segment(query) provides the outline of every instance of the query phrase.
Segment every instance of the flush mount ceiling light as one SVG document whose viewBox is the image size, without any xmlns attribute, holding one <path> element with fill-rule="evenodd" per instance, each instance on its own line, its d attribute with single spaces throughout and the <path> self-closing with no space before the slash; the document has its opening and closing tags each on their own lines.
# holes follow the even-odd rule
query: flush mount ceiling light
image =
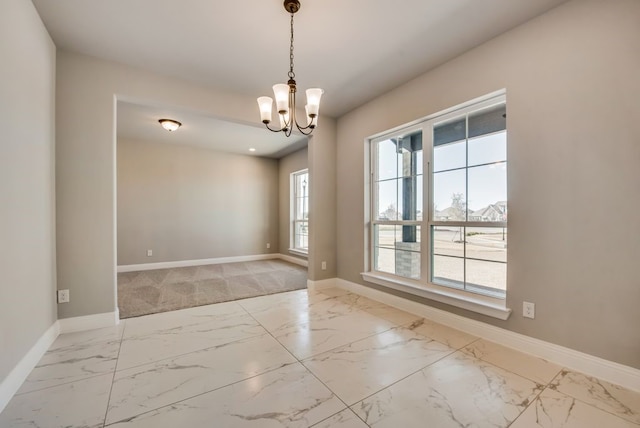
<svg viewBox="0 0 640 428">
<path fill-rule="evenodd" d="M 182 124 L 179 122 L 175 120 L 169 119 L 161 119 L 158 121 L 164 129 L 170 132 L 172 132 L 178 129 Z"/>
<path fill-rule="evenodd" d="M 269 126 L 272 116 L 273 99 L 270 97 L 259 97 L 257 100 L 260 110 L 261 119 L 268 129 L 274 132 L 284 132 L 287 137 L 290 136 L 294 126 L 304 135 L 310 135 L 317 125 L 320 100 L 324 91 L 319 88 L 311 88 L 306 90 L 307 102 L 305 107 L 307 124 L 299 124 L 296 117 L 296 86 L 295 75 L 293 67 L 294 59 L 294 14 L 300 9 L 300 2 L 297 0 L 284 0 L 284 9 L 291 14 L 290 23 L 291 32 L 290 43 L 290 68 L 288 74 L 289 79 L 287 83 L 277 84 L 273 86 L 277 109 L 280 121 L 280 128 L 274 129 Z"/>
</svg>

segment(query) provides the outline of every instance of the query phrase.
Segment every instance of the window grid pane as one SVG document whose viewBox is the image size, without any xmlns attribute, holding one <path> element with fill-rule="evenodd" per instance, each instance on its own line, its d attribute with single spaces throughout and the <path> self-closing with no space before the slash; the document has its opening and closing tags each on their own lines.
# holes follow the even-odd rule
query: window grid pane
<svg viewBox="0 0 640 428">
<path fill-rule="evenodd" d="M 431 282 L 450 287 L 501 298 L 506 297 L 506 228 L 495 227 L 496 223 L 507 223 L 507 165 L 506 104 L 501 104 L 484 109 L 471 112 L 466 115 L 434 126 L 432 151 L 433 159 L 433 205 L 430 248 L 431 252 Z M 477 223 L 486 222 L 488 227 L 467 227 L 468 222 Z M 442 222 L 453 222 L 455 226 L 443 226 Z"/>
<path fill-rule="evenodd" d="M 423 175 L 424 161 L 422 147 L 422 132 L 418 131 L 409 134 L 382 140 L 372 145 L 375 154 L 374 163 L 374 188 L 373 216 L 375 224 L 372 230 L 373 254 L 373 269 L 379 271 L 414 279 L 420 279 L 421 264 L 421 237 L 420 226 L 414 223 L 423 218 Z"/>
<path fill-rule="evenodd" d="M 293 203 L 292 235 L 293 248 L 304 252 L 308 252 L 308 224 L 309 176 L 308 171 L 302 171 L 293 174 L 293 193 L 292 197 Z"/>
<path fill-rule="evenodd" d="M 420 279 L 421 265 L 421 255 L 420 251 L 421 241 L 421 228 L 417 225 L 404 225 L 374 224 L 374 266 L 375 270 L 381 271 L 408 278 L 416 279 Z"/>
</svg>

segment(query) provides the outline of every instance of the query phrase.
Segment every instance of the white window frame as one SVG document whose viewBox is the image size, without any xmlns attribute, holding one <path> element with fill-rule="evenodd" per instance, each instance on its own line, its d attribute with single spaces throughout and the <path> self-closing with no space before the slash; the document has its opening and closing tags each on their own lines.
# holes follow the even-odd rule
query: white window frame
<svg viewBox="0 0 640 428">
<path fill-rule="evenodd" d="M 378 183 L 377 169 L 374 167 L 377 163 L 377 151 L 371 150 L 371 170 L 372 174 L 371 195 L 371 203 L 370 210 L 371 214 L 370 249 L 370 265 L 373 270 L 375 263 L 374 259 L 375 253 L 375 227 L 380 225 L 397 226 L 415 226 L 420 227 L 422 233 L 424 233 L 424 216 L 422 220 L 403 220 L 399 219 L 393 220 L 384 220 L 376 219 L 376 215 L 374 214 L 377 210 L 378 204 L 378 196 L 376 190 L 376 183 Z M 410 135 L 420 130 L 424 135 L 424 130 L 422 125 L 417 126 L 408 126 L 399 132 L 393 132 L 371 139 L 369 146 L 370 148 L 379 143 L 401 135 Z M 422 260 L 425 253 L 424 240 L 422 239 L 420 243 L 420 255 Z M 424 184 L 424 175 L 426 171 L 423 166 L 423 171 L 422 175 Z M 423 205 L 423 217 L 426 209 Z M 423 201 L 427 200 L 423 196 Z M 400 210 L 399 206 L 395 209 Z M 420 264 L 423 265 L 423 259 Z"/>
<path fill-rule="evenodd" d="M 296 182 L 299 176 L 307 175 L 306 195 L 302 195 L 306 200 L 307 207 L 308 207 L 309 195 L 309 184 L 310 178 L 308 169 L 304 169 L 302 170 L 296 171 L 290 174 L 290 245 L 289 252 L 296 255 L 307 257 L 308 255 L 308 248 L 304 248 L 296 247 L 296 225 L 300 223 L 306 224 L 307 234 L 307 239 L 308 241 L 309 220 L 298 219 L 297 203 L 296 202 L 298 198 Z"/>
<path fill-rule="evenodd" d="M 369 204 L 366 221 L 368 241 L 366 245 L 367 257 L 366 263 L 367 271 L 362 273 L 362 277 L 366 281 L 468 310 L 504 320 L 508 319 L 512 310 L 506 307 L 506 298 L 498 298 L 436 284 L 429 281 L 432 275 L 431 226 L 442 224 L 433 220 L 433 173 L 432 169 L 433 133 L 433 126 L 448 119 L 463 115 L 501 103 L 506 103 L 506 92 L 502 90 L 464 104 L 368 138 L 366 142 L 369 150 L 369 186 L 367 198 Z M 375 187 L 377 180 L 375 143 L 406 133 L 416 132 L 419 128 L 422 132 L 423 150 L 423 219 L 414 223 L 421 227 L 421 280 L 416 280 L 374 270 L 375 242 L 374 225 L 383 223 L 405 225 L 406 221 L 391 222 L 376 220 L 377 198 Z M 463 222 L 466 227 L 507 227 L 506 222 L 470 222 Z M 447 222 L 447 226 L 453 223 Z"/>
</svg>

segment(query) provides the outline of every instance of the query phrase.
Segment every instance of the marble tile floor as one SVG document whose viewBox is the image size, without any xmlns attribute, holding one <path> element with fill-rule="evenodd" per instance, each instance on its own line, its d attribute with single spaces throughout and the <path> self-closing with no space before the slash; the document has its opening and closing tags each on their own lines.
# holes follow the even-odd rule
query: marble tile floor
<svg viewBox="0 0 640 428">
<path fill-rule="evenodd" d="M 339 289 L 317 291 L 300 290 L 122 320 L 118 327 L 60 335 L 0 416 L 0 428 L 27 427 L 317 427 L 361 428 L 366 427 L 577 427 L 640 427 L 640 394 L 487 341 Z"/>
</svg>

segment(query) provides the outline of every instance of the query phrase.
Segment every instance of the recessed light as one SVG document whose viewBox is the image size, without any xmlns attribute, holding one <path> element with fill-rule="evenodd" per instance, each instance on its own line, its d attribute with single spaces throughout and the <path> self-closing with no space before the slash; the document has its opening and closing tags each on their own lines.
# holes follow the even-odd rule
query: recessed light
<svg viewBox="0 0 640 428">
<path fill-rule="evenodd" d="M 249 148 L 250 153 L 251 152 L 255 152 L 257 150 L 254 148 Z"/>
<path fill-rule="evenodd" d="M 164 129 L 170 132 L 172 132 L 178 129 L 182 124 L 179 122 L 175 120 L 169 119 L 161 119 L 158 121 Z"/>
</svg>

